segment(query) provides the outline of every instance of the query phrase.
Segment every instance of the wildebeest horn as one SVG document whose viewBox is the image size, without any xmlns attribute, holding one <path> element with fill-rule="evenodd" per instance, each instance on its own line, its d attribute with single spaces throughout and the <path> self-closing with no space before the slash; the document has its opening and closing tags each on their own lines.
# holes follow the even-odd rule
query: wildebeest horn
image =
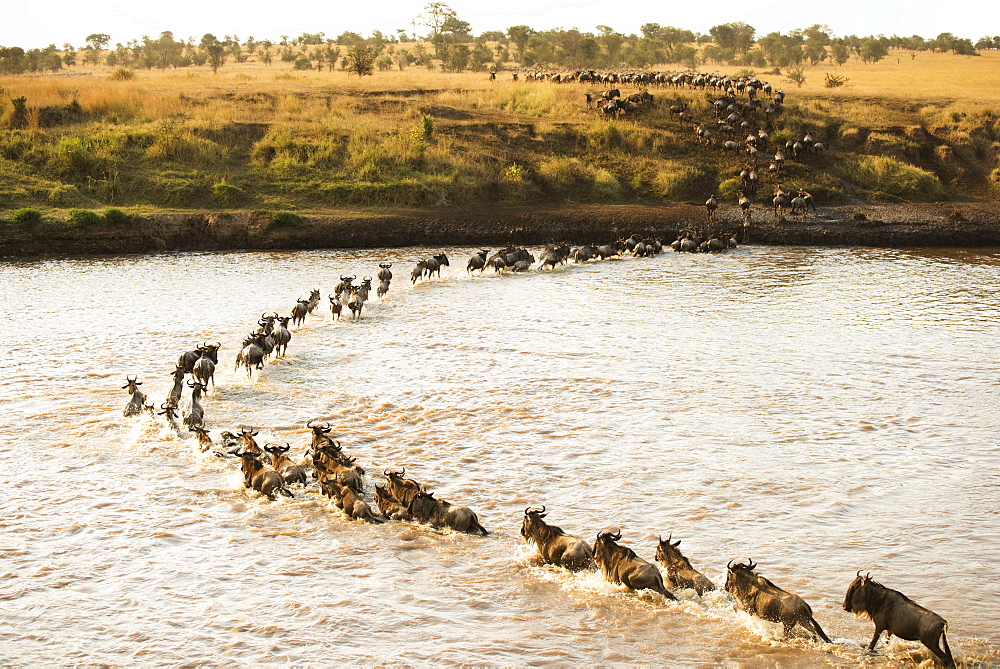
<svg viewBox="0 0 1000 669">
<path fill-rule="evenodd" d="M 859 569 L 857 572 L 857 577 L 861 578 L 861 572 Z"/>
<path fill-rule="evenodd" d="M 730 560 L 727 564 L 727 570 L 731 570 L 732 568 L 732 564 L 733 560 Z"/>
<path fill-rule="evenodd" d="M 747 565 L 750 570 L 754 570 L 757 565 L 748 557 L 748 565 Z"/>
</svg>

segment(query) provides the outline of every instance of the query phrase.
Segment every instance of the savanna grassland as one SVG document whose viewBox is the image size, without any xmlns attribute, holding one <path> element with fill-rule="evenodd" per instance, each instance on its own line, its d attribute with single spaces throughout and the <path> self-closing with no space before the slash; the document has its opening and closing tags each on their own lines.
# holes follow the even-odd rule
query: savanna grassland
<svg viewBox="0 0 1000 669">
<path fill-rule="evenodd" d="M 687 101 L 696 121 L 715 122 L 708 102 L 721 92 L 652 87 L 657 105 L 615 120 L 586 105 L 584 93 L 602 90 L 600 85 L 513 80 L 511 71 L 500 71 L 495 82 L 482 72 L 447 73 L 421 67 L 384 71 L 360 78 L 344 71 L 294 71 L 287 62 L 228 64 L 215 75 L 210 67 L 134 71 L 130 76 L 105 66 L 78 66 L 69 74 L 0 77 L 0 215 L 9 218 L 26 207 L 51 218 L 89 218 L 88 212 L 113 208 L 140 215 L 169 211 L 237 210 L 313 214 L 376 208 L 436 209 L 596 203 L 641 204 L 700 201 L 711 191 L 732 199 L 745 158 L 697 143 L 692 123 L 681 123 L 666 107 Z M 865 64 L 854 57 L 841 67 L 827 63 L 804 69 L 805 81 L 800 88 L 783 74 L 757 70 L 756 76 L 787 92 L 784 112 L 770 127 L 771 147 L 809 132 L 831 150 L 788 163 L 780 179 L 787 186 L 807 188 L 821 204 L 925 202 L 977 199 L 991 201 L 1000 196 L 1000 130 L 995 92 L 1000 88 L 1000 51 L 984 50 L 980 56 L 895 50 L 879 63 Z M 745 75 L 746 68 L 704 65 L 702 71 Z M 825 74 L 847 77 L 844 86 L 826 88 Z M 775 177 L 766 176 L 757 201 L 767 200 Z M 26 98 L 19 112 L 11 101 Z M 640 90 L 625 84 L 623 95 Z"/>
</svg>

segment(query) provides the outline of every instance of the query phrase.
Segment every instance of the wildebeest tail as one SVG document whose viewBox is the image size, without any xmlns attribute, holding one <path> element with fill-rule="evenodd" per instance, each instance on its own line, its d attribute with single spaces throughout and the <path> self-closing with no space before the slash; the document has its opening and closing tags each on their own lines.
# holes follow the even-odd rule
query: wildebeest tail
<svg viewBox="0 0 1000 669">
<path fill-rule="evenodd" d="M 946 621 L 942 628 L 940 639 L 940 643 L 943 649 L 945 658 L 948 662 L 944 665 L 954 667 L 955 663 L 952 653 L 948 644 L 946 635 L 947 631 L 947 623 Z"/>
<path fill-rule="evenodd" d="M 293 494 L 287 487 L 283 486 L 277 489 L 282 495 L 283 495 L 290 498 L 294 498 Z"/>
<path fill-rule="evenodd" d="M 479 532 L 483 536 L 489 536 L 489 532 L 477 521 L 474 521 L 474 525 L 473 529 Z"/>
<path fill-rule="evenodd" d="M 815 618 L 810 616 L 810 619 L 815 631 L 822 640 L 827 643 L 833 643 L 823 630 Z"/>
</svg>

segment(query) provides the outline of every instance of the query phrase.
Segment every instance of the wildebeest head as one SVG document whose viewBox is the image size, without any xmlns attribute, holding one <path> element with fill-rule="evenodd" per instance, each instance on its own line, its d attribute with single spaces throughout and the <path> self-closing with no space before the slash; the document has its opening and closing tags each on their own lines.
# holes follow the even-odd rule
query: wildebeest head
<svg viewBox="0 0 1000 669">
<path fill-rule="evenodd" d="M 539 530 L 548 525 L 542 520 L 547 516 L 545 504 L 541 509 L 532 509 L 529 507 L 525 509 L 523 522 L 522 523 L 521 534 L 527 541 L 536 540 Z"/>
<path fill-rule="evenodd" d="M 738 563 L 734 564 L 731 560 L 727 565 L 727 578 L 724 589 L 731 594 L 739 592 L 746 592 L 756 580 L 757 576 L 753 571 L 757 565 L 749 557 L 747 563 Z"/>
<path fill-rule="evenodd" d="M 686 557 L 679 551 L 678 547 L 681 540 L 671 543 L 672 533 L 665 542 L 662 538 L 658 538 L 658 546 L 654 558 L 666 565 L 674 565 L 677 567 L 691 567 L 690 563 Z"/>
<path fill-rule="evenodd" d="M 862 618 L 870 618 L 872 612 L 870 604 L 871 595 L 880 590 L 886 590 L 883 586 L 872 579 L 870 573 L 863 576 L 859 570 L 856 577 L 851 583 L 847 591 L 843 605 L 844 610 Z"/>
<path fill-rule="evenodd" d="M 137 381 L 137 377 L 134 378 L 126 377 L 127 383 L 122 389 L 127 389 L 129 393 L 134 394 L 138 391 L 138 386 L 143 384 L 141 382 Z"/>
</svg>

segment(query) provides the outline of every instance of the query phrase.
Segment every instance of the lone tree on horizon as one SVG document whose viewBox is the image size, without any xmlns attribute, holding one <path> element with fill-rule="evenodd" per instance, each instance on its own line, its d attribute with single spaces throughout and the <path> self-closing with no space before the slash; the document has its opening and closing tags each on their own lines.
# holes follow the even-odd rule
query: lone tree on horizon
<svg viewBox="0 0 1000 669">
<path fill-rule="evenodd" d="M 355 44 L 348 49 L 346 57 L 347 61 L 347 70 L 358 75 L 360 77 L 373 74 L 376 55 L 376 49 L 371 46 L 363 44 Z"/>
</svg>

